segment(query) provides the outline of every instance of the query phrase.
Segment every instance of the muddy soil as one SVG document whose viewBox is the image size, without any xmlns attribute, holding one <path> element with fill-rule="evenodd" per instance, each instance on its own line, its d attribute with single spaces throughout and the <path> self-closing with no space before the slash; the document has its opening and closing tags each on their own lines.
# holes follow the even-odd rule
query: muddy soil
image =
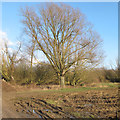
<svg viewBox="0 0 120 120">
<path fill-rule="evenodd" d="M 87 118 L 117 118 L 119 114 L 119 103 L 118 93 L 118 89 L 116 88 L 112 88 L 110 89 L 99 90 L 95 90 L 72 92 L 62 92 L 64 93 L 58 92 L 42 92 L 38 94 L 30 96 L 25 97 L 25 96 L 21 98 L 21 97 L 13 100 L 14 106 L 16 112 L 22 114 L 22 113 L 26 115 L 25 117 L 44 118 Z"/>
<path fill-rule="evenodd" d="M 100 89 L 77 91 L 72 90 L 72 91 L 64 91 L 57 90 L 59 86 L 43 86 L 35 88 L 33 87 L 29 88 L 18 86 L 14 86 L 4 81 L 2 81 L 2 118 L 52 118 L 81 118 L 116 118 L 120 118 L 119 115 L 118 111 L 119 112 L 120 101 L 118 93 L 119 93 L 120 95 L 120 91 L 118 92 L 118 88 L 108 88 Z M 53 89 L 52 91 L 48 89 Z"/>
</svg>

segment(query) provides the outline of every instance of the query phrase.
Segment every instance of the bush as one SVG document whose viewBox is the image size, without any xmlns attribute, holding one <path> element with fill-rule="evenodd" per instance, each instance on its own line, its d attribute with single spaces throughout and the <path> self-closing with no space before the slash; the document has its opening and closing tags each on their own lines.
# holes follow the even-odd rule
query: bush
<svg viewBox="0 0 120 120">
<path fill-rule="evenodd" d="M 30 69 L 28 65 L 24 62 L 21 62 L 15 66 L 15 68 L 14 77 L 17 84 L 21 84 L 30 83 L 28 82 L 30 79 Z"/>
<path fill-rule="evenodd" d="M 37 84 L 59 84 L 59 80 L 58 82 L 56 74 L 55 72 L 51 65 L 47 63 L 43 63 L 41 64 L 36 66 L 35 69 L 36 76 L 36 80 L 35 80 Z"/>
<path fill-rule="evenodd" d="M 120 82 L 120 79 L 118 75 L 118 70 L 108 69 L 110 70 L 105 69 L 104 71 L 105 73 L 105 77 L 108 81 L 113 82 Z"/>
</svg>

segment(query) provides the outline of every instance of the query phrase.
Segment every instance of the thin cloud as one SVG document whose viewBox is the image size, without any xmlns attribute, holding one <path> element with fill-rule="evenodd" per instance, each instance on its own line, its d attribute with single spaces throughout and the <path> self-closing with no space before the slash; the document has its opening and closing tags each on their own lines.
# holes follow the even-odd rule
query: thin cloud
<svg viewBox="0 0 120 120">
<path fill-rule="evenodd" d="M 11 41 L 9 39 L 6 32 L 4 32 L 0 31 L 0 64 L 2 60 L 1 54 L 2 56 L 2 53 L 5 49 L 5 43 L 7 43 L 8 49 L 8 50 L 11 56 L 14 52 L 16 52 L 17 48 L 16 50 L 16 46 L 19 46 L 20 42 L 18 41 L 14 42 L 14 43 Z M 17 57 L 18 60 L 20 57 L 20 53 Z"/>
<path fill-rule="evenodd" d="M 4 47 L 5 43 L 6 42 L 8 46 L 14 46 L 15 44 L 11 41 L 9 40 L 6 32 L 0 31 L 0 50 L 3 49 L 4 49 L 5 45 Z"/>
</svg>

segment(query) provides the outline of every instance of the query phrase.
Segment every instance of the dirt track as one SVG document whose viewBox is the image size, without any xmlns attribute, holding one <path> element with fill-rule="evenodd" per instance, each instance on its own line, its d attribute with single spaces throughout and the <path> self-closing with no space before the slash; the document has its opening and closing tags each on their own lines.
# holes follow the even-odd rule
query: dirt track
<svg viewBox="0 0 120 120">
<path fill-rule="evenodd" d="M 6 82 L 2 80 L 2 118 L 25 118 L 25 115 L 23 114 L 21 114 L 15 111 L 14 104 L 12 100 L 13 99 L 17 97 L 16 88 L 8 83 L 6 83 Z"/>
<path fill-rule="evenodd" d="M 4 89 L 3 90 L 2 106 L 3 114 L 2 118 L 116 118 L 118 115 L 118 89 L 116 88 L 110 88 L 112 89 L 94 90 L 83 91 L 71 92 L 58 92 L 50 91 L 52 92 L 46 91 L 48 92 L 42 91 L 32 91 L 28 89 L 30 91 L 15 92 L 14 89 L 9 92 Z"/>
</svg>

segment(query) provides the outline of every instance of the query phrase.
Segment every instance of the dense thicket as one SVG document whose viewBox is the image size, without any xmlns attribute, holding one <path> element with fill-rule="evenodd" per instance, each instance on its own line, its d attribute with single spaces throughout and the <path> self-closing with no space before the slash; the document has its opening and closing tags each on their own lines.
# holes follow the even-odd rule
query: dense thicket
<svg viewBox="0 0 120 120">
<path fill-rule="evenodd" d="M 27 61 L 22 61 L 15 65 L 15 70 L 13 76 L 15 80 L 15 83 L 21 85 L 35 84 L 38 85 L 49 85 L 47 84 L 53 85 L 57 84 L 58 86 L 59 82 L 58 79 L 54 70 L 50 64 L 49 63 L 41 62 L 41 64 L 34 65 L 33 68 L 32 73 L 31 72 L 30 69 L 31 69 L 29 63 L 28 65 Z M 97 68 L 92 69 L 87 69 L 83 68 L 75 71 L 75 70 L 71 68 L 71 69 L 65 76 L 66 81 L 65 84 L 68 85 L 74 85 L 72 86 L 78 85 L 82 86 L 86 84 L 94 83 L 105 82 L 119 82 L 120 80 L 120 78 L 118 76 L 118 69 L 112 70 L 114 69 Z M 4 75 L 4 79 L 7 81 L 11 81 L 6 77 Z M 9 70 L 7 74 L 10 75 Z M 32 74 L 32 79 L 30 76 L 31 73 Z"/>
</svg>

